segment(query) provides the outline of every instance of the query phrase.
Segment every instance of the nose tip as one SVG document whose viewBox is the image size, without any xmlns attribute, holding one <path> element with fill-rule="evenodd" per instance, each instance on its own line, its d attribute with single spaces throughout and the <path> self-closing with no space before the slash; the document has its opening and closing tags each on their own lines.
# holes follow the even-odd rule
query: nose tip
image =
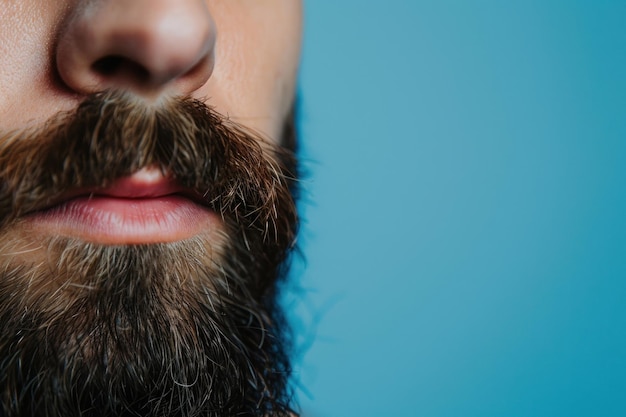
<svg viewBox="0 0 626 417">
<path fill-rule="evenodd" d="M 92 93 L 111 88 L 133 90 L 140 93 L 157 93 L 170 87 L 180 94 L 188 94 L 203 85 L 211 75 L 214 63 L 214 49 L 216 37 L 215 25 L 210 14 L 202 0 L 95 0 L 76 10 L 60 34 L 56 54 L 56 67 L 61 78 L 70 89 L 82 94 Z"/>
</svg>

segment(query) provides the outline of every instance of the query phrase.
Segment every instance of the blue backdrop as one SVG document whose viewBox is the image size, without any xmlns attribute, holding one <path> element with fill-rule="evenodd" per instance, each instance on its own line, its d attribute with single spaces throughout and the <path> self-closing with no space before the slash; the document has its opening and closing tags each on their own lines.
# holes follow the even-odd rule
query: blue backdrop
<svg viewBox="0 0 626 417">
<path fill-rule="evenodd" d="M 303 183 L 306 192 L 302 244 L 307 260 L 304 272 L 295 274 L 302 291 L 287 302 L 301 333 L 300 345 L 308 348 L 296 369 L 305 417 L 499 416 L 626 416 L 626 1 L 590 0 L 430 0 L 311 0 L 306 3 L 306 34 L 301 78 L 303 159 L 310 174 Z"/>
</svg>

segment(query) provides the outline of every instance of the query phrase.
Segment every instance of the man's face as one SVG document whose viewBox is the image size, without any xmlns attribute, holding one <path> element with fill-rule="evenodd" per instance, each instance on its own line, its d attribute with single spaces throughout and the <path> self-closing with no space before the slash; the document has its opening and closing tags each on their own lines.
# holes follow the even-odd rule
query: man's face
<svg viewBox="0 0 626 417">
<path fill-rule="evenodd" d="M 282 415 L 289 412 L 288 367 L 284 320 L 276 301 L 278 284 L 295 237 L 297 218 L 293 199 L 295 159 L 283 146 L 290 129 L 300 42 L 301 4 L 296 0 L 3 0 L 0 10 L 0 157 L 0 416 L 181 416 Z"/>
</svg>

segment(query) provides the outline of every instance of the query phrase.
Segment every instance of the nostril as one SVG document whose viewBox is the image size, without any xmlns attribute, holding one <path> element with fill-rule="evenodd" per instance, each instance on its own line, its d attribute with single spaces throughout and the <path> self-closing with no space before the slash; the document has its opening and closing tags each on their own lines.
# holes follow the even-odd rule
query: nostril
<svg viewBox="0 0 626 417">
<path fill-rule="evenodd" d="M 127 79 L 130 83 L 147 84 L 150 82 L 150 72 L 142 65 L 129 59 L 119 55 L 109 55 L 95 61 L 92 65 L 92 69 L 96 74 L 105 79 L 115 79 L 120 80 Z"/>
<path fill-rule="evenodd" d="M 124 58 L 120 56 L 109 56 L 104 58 L 100 59 L 93 63 L 92 68 L 94 71 L 101 75 L 109 76 L 113 75 L 118 72 L 119 68 L 122 64 Z"/>
</svg>

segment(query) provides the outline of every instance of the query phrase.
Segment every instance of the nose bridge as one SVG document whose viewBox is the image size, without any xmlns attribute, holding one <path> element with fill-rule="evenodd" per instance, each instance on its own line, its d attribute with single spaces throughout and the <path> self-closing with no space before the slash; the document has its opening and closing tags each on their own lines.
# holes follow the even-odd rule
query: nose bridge
<svg viewBox="0 0 626 417">
<path fill-rule="evenodd" d="M 213 66 L 216 31 L 212 17 L 203 0 L 93 0 L 85 5 L 74 10 L 59 38 L 56 56 L 58 71 L 64 82 L 72 89 L 80 93 L 91 93 L 110 88 L 125 88 L 143 91 L 161 90 L 173 85 L 178 93 L 189 93 L 204 84 L 210 76 Z"/>
</svg>

